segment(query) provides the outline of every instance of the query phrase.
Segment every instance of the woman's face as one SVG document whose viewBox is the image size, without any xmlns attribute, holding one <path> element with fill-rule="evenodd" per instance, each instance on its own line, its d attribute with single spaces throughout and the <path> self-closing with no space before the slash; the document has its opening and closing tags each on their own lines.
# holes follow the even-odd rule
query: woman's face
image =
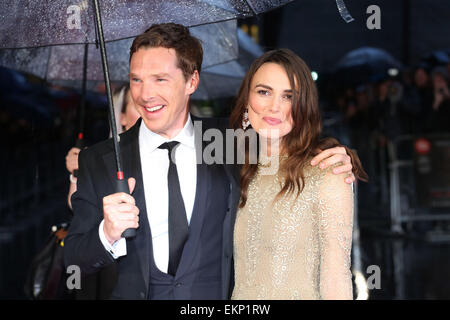
<svg viewBox="0 0 450 320">
<path fill-rule="evenodd" d="M 254 130 L 264 137 L 272 139 L 280 139 L 291 131 L 293 127 L 292 111 L 293 95 L 293 90 L 291 87 L 287 73 L 283 67 L 275 63 L 265 63 L 260 67 L 251 80 L 248 104 L 248 108 L 249 120 Z"/>
</svg>

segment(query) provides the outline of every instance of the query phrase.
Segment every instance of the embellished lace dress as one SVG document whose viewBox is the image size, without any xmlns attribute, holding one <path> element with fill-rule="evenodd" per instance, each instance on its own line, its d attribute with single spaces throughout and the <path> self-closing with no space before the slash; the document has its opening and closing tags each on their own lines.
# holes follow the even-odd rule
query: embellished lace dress
<svg viewBox="0 0 450 320">
<path fill-rule="evenodd" d="M 352 186 L 344 182 L 346 174 L 335 175 L 331 171 L 335 166 L 323 170 L 309 165 L 304 169 L 305 186 L 298 198 L 295 192 L 274 202 L 275 197 L 281 189 L 282 177 L 279 173 L 266 175 L 262 171 L 263 167 L 259 166 L 257 174 L 249 185 L 247 202 L 244 208 L 238 209 L 234 232 L 235 287 L 231 299 L 352 299 L 351 249 L 353 218 L 353 195 Z"/>
</svg>

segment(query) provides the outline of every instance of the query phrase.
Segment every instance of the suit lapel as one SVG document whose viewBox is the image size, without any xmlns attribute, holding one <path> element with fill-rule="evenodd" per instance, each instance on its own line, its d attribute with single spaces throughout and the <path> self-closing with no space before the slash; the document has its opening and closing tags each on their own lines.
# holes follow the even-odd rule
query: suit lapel
<svg viewBox="0 0 450 320">
<path fill-rule="evenodd" d="M 189 240 L 185 245 L 177 272 L 178 276 L 186 272 L 192 263 L 194 258 L 196 249 L 198 247 L 202 229 L 209 205 L 210 200 L 208 196 L 211 192 L 212 182 L 211 166 L 206 164 L 202 159 L 203 151 L 207 144 L 202 138 L 204 132 L 207 128 L 202 127 L 202 130 L 195 131 L 195 144 L 197 156 L 197 163 L 197 182 L 196 193 L 192 216 L 189 228 Z M 230 214 L 231 228 L 228 232 L 231 232 L 231 245 L 232 243 L 232 234 L 234 222 L 236 215 L 236 211 L 240 198 L 239 169 L 233 165 L 223 165 L 230 184 L 230 192 L 228 204 L 229 208 L 226 214 Z M 192 121 L 199 120 L 192 116 Z M 232 247 L 230 250 L 230 256 L 232 253 Z"/>
<path fill-rule="evenodd" d="M 189 267 L 193 261 L 195 249 L 198 245 L 205 215 L 207 210 L 208 202 L 208 196 L 211 183 L 211 177 L 209 167 L 203 160 L 203 150 L 205 146 L 205 143 L 202 138 L 203 136 L 203 130 L 199 130 L 194 126 L 195 143 L 197 163 L 197 182 L 196 191 L 192 215 L 189 227 L 189 238 L 185 245 L 177 272 L 177 276 L 183 274 Z M 196 121 L 196 117 L 192 117 L 192 121 Z"/>
<path fill-rule="evenodd" d="M 195 200 L 191 220 L 189 226 L 189 238 L 183 250 L 182 257 L 177 271 L 177 275 L 183 274 L 190 266 L 194 257 L 194 253 L 199 241 L 207 206 L 207 198 L 209 193 L 210 179 L 211 178 L 209 173 L 208 166 L 204 164 L 197 164 L 197 184 Z"/>
</svg>

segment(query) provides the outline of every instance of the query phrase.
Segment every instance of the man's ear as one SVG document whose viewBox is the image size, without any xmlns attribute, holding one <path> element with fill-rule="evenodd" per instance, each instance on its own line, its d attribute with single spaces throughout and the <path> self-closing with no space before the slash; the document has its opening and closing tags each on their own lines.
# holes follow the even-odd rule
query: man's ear
<svg viewBox="0 0 450 320">
<path fill-rule="evenodd" d="M 196 69 L 193 74 L 190 77 L 187 83 L 187 87 L 188 93 L 189 95 L 194 93 L 198 87 L 200 79 L 199 78 L 199 73 Z"/>
</svg>

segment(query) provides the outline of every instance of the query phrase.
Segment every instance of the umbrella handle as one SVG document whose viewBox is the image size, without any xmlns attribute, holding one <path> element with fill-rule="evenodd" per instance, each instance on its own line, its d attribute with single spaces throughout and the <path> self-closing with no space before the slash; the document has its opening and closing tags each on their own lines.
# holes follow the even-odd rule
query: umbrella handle
<svg viewBox="0 0 450 320">
<path fill-rule="evenodd" d="M 129 187 L 127 181 L 124 179 L 117 179 L 116 182 L 116 192 L 123 192 L 125 193 L 130 194 L 129 189 Z M 136 236 L 136 229 L 132 228 L 128 228 L 123 232 L 121 236 L 124 238 L 132 238 Z"/>
<path fill-rule="evenodd" d="M 85 142 L 84 144 L 84 140 L 83 138 L 79 138 L 76 140 L 75 147 L 81 150 L 84 148 Z"/>
<path fill-rule="evenodd" d="M 130 193 L 127 181 L 123 177 L 123 173 L 120 158 L 120 149 L 113 104 L 110 84 L 108 63 L 107 62 L 106 48 L 103 34 L 103 30 L 99 5 L 98 0 L 93 0 L 94 8 L 94 13 L 96 29 L 96 34 L 99 38 L 100 49 L 104 75 L 109 111 L 111 130 L 112 134 L 115 158 L 116 158 L 117 171 L 116 192 L 124 192 L 130 195 Z M 128 228 L 122 233 L 122 237 L 127 238 L 134 237 L 136 234 L 136 229 L 132 228 Z"/>
</svg>

